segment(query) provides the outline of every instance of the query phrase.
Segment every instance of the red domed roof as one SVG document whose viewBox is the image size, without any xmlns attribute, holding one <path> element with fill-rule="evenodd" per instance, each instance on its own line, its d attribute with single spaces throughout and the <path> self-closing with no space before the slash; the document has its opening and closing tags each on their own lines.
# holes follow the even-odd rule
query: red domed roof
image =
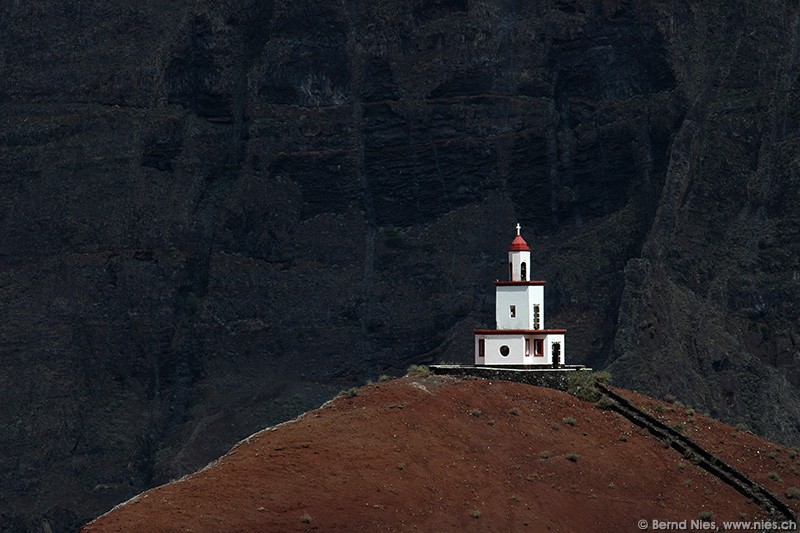
<svg viewBox="0 0 800 533">
<path fill-rule="evenodd" d="M 509 251 L 526 251 L 530 252 L 531 250 L 524 239 L 519 235 L 517 235 L 509 247 Z"/>
</svg>

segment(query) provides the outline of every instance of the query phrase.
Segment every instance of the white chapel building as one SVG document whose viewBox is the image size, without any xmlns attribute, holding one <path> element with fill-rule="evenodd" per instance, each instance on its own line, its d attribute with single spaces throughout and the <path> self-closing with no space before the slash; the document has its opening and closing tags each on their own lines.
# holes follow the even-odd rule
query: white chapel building
<svg viewBox="0 0 800 533">
<path fill-rule="evenodd" d="M 508 253 L 509 281 L 496 281 L 496 329 L 483 329 L 475 330 L 475 366 L 545 366 L 558 367 L 565 364 L 565 329 L 545 329 L 544 289 L 545 281 L 530 280 L 530 259 L 531 249 L 520 234 L 520 224 L 516 225 L 517 234 L 510 246 Z"/>
</svg>

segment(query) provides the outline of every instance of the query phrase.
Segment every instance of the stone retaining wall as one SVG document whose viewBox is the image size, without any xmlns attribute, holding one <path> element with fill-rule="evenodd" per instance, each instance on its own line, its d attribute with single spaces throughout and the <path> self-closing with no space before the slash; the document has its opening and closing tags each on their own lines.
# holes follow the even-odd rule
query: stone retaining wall
<svg viewBox="0 0 800 533">
<path fill-rule="evenodd" d="M 565 391 L 568 385 L 568 376 L 574 372 L 592 372 L 591 368 L 578 365 L 569 365 L 558 368 L 548 368 L 534 369 L 518 368 L 482 367 L 462 365 L 430 365 L 431 371 L 435 374 L 441 375 L 472 376 L 487 379 L 495 379 L 513 381 Z"/>
</svg>

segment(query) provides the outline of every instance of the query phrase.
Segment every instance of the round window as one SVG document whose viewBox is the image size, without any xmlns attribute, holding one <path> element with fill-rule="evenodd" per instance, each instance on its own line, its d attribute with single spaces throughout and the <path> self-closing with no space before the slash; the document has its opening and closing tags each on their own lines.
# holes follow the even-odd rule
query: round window
<svg viewBox="0 0 800 533">
<path fill-rule="evenodd" d="M 501 355 L 504 356 L 504 357 L 509 355 L 510 351 L 508 346 L 506 345 L 502 345 L 499 350 Z"/>
</svg>

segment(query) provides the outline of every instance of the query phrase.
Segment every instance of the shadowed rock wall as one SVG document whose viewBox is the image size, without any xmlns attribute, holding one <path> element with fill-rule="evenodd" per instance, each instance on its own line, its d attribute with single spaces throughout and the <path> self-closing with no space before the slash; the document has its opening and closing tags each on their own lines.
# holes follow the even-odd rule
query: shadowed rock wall
<svg viewBox="0 0 800 533">
<path fill-rule="evenodd" d="M 518 220 L 533 251 L 532 273 L 547 280 L 548 326 L 569 328 L 569 361 L 612 370 L 616 383 L 657 395 L 671 393 L 692 405 L 786 443 L 800 443 L 800 357 L 798 353 L 798 212 L 797 9 L 788 4 L 738 3 L 423 0 L 359 2 L 56 2 L 33 0 L 5 6 L 0 29 L 0 386 L 0 528 L 69 529 L 143 489 L 199 468 L 251 432 L 317 405 L 339 390 L 417 363 L 472 360 L 472 328 L 490 326 L 494 311 L 492 281 L 505 275 L 504 254 Z"/>
</svg>

